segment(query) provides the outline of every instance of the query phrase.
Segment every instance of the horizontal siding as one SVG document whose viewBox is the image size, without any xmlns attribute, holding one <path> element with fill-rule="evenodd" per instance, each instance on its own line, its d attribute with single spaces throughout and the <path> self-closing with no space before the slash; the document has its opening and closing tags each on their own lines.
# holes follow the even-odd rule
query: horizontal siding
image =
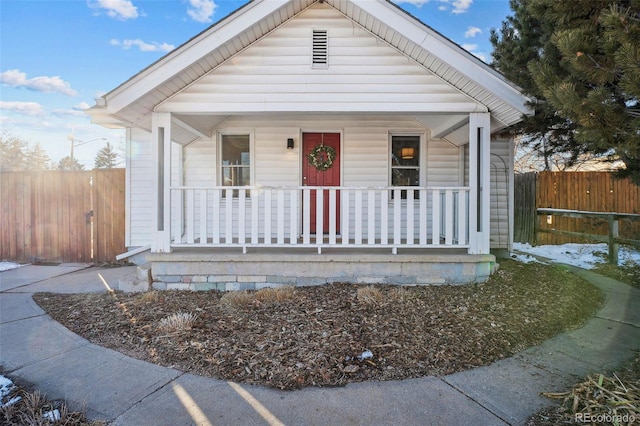
<svg viewBox="0 0 640 426">
<path fill-rule="evenodd" d="M 258 186 L 276 186 L 294 187 L 301 184 L 301 162 L 306 160 L 300 154 L 301 134 L 306 131 L 342 132 L 342 185 L 360 187 L 383 187 L 389 185 L 389 133 L 428 133 L 428 130 L 410 117 L 342 116 L 312 115 L 296 119 L 289 116 L 249 116 L 229 118 L 217 131 L 222 132 L 248 131 L 254 134 L 253 183 Z M 427 141 L 425 177 L 427 185 L 460 186 L 460 155 L 457 147 L 445 141 Z M 218 167 L 216 157 L 218 149 L 216 140 L 201 140 L 186 146 L 184 150 L 184 173 L 186 186 L 202 186 L 215 185 Z M 194 201 L 196 229 L 199 227 L 199 214 L 200 204 L 199 195 L 194 195 Z M 286 149 L 287 138 L 294 138 L 295 147 L 292 151 Z M 217 218 L 222 225 L 226 222 L 225 211 L 220 211 Z M 278 216 L 274 202 L 272 206 L 274 226 Z M 414 218 L 416 230 L 418 228 L 417 201 Z M 215 219 L 211 211 L 206 218 L 211 225 Z M 350 228 L 353 233 L 355 223 L 352 218 Z M 376 218 L 380 217 L 379 208 L 376 208 Z M 389 211 L 390 224 L 394 211 Z M 238 218 L 233 217 L 234 229 Z M 264 208 L 262 204 L 260 210 L 260 218 Z M 365 217 L 363 226 L 368 225 Z M 285 219 L 289 218 L 287 211 Z M 366 216 L 366 204 L 364 210 Z"/>
<path fill-rule="evenodd" d="M 491 222 L 490 226 L 491 230 L 490 243 L 491 248 L 501 248 L 510 249 L 510 225 L 511 216 L 509 213 L 509 178 L 510 174 L 508 170 L 510 162 L 510 144 L 508 139 L 491 140 L 491 164 L 490 179 L 491 191 L 490 196 L 491 200 L 490 211 Z"/>
<path fill-rule="evenodd" d="M 388 136 L 390 132 L 427 132 L 415 120 L 403 117 L 382 119 L 378 117 L 356 116 L 306 116 L 298 121 L 289 117 L 269 118 L 257 116 L 229 119 L 220 131 L 246 129 L 254 132 L 254 183 L 263 186 L 298 186 L 301 181 L 300 137 L 303 131 L 342 131 L 342 182 L 344 186 L 372 187 L 389 185 Z M 150 243 L 150 218 L 152 214 L 152 178 L 150 133 L 134 130 L 131 134 L 131 168 L 130 179 L 131 209 L 128 216 L 130 231 L 130 246 L 142 246 Z M 491 150 L 491 248 L 509 248 L 510 217 L 508 213 L 509 175 L 505 173 L 504 164 L 509 165 L 509 140 L 493 140 Z M 456 186 L 468 181 L 468 149 L 464 146 L 459 148 L 443 140 L 429 140 L 427 144 L 426 165 L 426 185 L 431 186 Z M 212 186 L 217 184 L 217 148 L 215 140 L 200 140 L 186 146 L 183 151 L 183 184 L 189 186 Z M 174 158 L 172 166 L 174 184 L 179 184 L 179 168 Z M 286 150 L 287 138 L 295 138 L 295 150 Z M 460 149 L 467 153 L 464 159 L 465 169 L 460 170 Z M 181 148 L 173 144 L 174 153 Z"/>
<path fill-rule="evenodd" d="M 456 186 L 462 184 L 460 177 L 460 149 L 457 147 L 443 140 L 433 140 L 428 144 L 427 159 L 427 186 Z"/>
<path fill-rule="evenodd" d="M 262 111 L 277 110 L 340 111 L 355 107 L 362 111 L 388 108 L 398 110 L 435 110 L 448 111 L 454 105 L 463 110 L 475 108 L 474 102 L 415 62 L 353 23 L 334 9 L 326 7 L 314 7 L 305 11 L 200 79 L 159 107 L 163 111 L 215 111 L 219 108 L 229 111 Z M 313 29 L 328 29 L 328 69 L 311 69 L 311 33 Z"/>
</svg>

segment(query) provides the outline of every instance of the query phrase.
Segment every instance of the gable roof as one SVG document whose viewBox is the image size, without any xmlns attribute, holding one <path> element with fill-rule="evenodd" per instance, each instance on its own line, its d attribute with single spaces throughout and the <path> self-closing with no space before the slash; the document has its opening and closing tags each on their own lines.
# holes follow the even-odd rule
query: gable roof
<svg viewBox="0 0 640 426">
<path fill-rule="evenodd" d="M 533 114 L 526 104 L 528 99 L 521 94 L 518 88 L 486 64 L 388 0 L 254 0 L 229 15 L 180 46 L 96 101 L 96 105 L 89 110 L 94 122 L 107 126 L 150 127 L 150 116 L 156 106 L 176 94 L 303 11 L 319 2 L 327 4 L 358 25 L 439 77 L 453 87 L 487 108 L 498 123 L 492 127 L 502 128 L 517 123 L 523 114 Z M 453 132 L 461 126 L 453 125 L 449 132 Z"/>
</svg>

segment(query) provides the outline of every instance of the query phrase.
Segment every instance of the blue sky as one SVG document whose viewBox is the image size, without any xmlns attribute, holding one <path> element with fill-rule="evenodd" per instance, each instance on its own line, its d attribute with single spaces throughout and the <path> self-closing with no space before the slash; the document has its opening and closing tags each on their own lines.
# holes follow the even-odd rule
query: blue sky
<svg viewBox="0 0 640 426">
<path fill-rule="evenodd" d="M 96 152 L 105 145 L 104 137 L 116 147 L 124 148 L 124 131 L 110 130 L 91 124 L 83 109 L 93 105 L 95 98 L 114 88 L 176 47 L 244 4 L 247 0 L 0 0 L 0 130 L 27 140 L 32 145 L 39 142 L 54 162 L 69 154 L 71 146 L 69 135 L 73 133 L 77 144 L 87 143 L 75 149 L 75 157 L 88 168 L 92 168 Z M 498 27 L 510 12 L 507 0 L 396 0 L 399 6 L 484 60 L 490 62 L 489 30 Z"/>
</svg>

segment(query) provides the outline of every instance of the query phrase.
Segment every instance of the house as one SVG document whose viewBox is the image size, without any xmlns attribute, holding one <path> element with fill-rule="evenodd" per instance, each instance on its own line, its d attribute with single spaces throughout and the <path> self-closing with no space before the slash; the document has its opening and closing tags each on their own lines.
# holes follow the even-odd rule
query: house
<svg viewBox="0 0 640 426">
<path fill-rule="evenodd" d="M 132 255 L 150 246 L 144 257 L 159 288 L 238 289 L 288 284 L 309 285 L 338 281 L 416 284 L 482 281 L 493 271 L 495 260 L 492 250 L 509 250 L 512 242 L 513 146 L 507 129 L 532 111 L 525 105 L 528 100 L 504 77 L 454 43 L 386 0 L 255 0 L 237 10 L 97 100 L 90 112 L 94 123 L 127 129 L 126 241 Z"/>
</svg>

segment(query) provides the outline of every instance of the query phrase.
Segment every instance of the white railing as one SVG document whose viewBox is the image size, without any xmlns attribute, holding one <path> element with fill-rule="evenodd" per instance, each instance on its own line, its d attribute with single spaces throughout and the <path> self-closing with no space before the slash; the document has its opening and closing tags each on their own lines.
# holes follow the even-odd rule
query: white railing
<svg viewBox="0 0 640 426">
<path fill-rule="evenodd" d="M 285 188 L 267 187 L 172 187 L 172 247 L 242 247 L 245 252 L 248 247 L 317 247 L 319 253 L 323 247 L 352 247 L 391 248 L 393 252 L 402 247 L 425 248 L 468 248 L 469 187 L 390 187 L 378 188 L 301 186 Z"/>
</svg>

